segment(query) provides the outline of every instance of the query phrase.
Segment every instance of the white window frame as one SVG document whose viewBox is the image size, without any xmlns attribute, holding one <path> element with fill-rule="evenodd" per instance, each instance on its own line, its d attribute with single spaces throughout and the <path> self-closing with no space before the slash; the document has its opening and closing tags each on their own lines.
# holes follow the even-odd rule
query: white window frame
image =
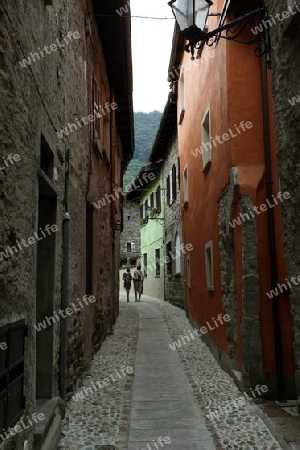
<svg viewBox="0 0 300 450">
<path fill-rule="evenodd" d="M 185 79 L 184 69 L 183 69 L 180 76 L 179 81 L 179 93 L 180 105 L 180 109 L 179 124 L 181 124 L 183 120 L 185 111 L 185 86 L 184 77 Z"/>
<path fill-rule="evenodd" d="M 188 168 L 187 164 L 186 164 L 183 171 L 183 188 L 184 204 L 187 204 L 189 200 L 188 180 Z"/>
<path fill-rule="evenodd" d="M 169 205 L 171 205 L 172 204 L 174 200 L 173 185 L 173 172 L 172 169 L 169 173 L 169 178 L 168 176 L 169 184 Z"/>
<path fill-rule="evenodd" d="M 203 172 L 207 169 L 209 165 L 212 160 L 212 154 L 211 125 L 210 110 L 210 106 L 209 106 L 206 111 L 203 118 L 201 123 L 202 153 L 202 163 L 203 167 L 202 170 Z"/>
<path fill-rule="evenodd" d="M 185 79 L 184 68 L 180 76 L 180 112 L 185 111 Z"/>
<path fill-rule="evenodd" d="M 205 258 L 206 278 L 206 282 L 207 290 L 212 291 L 214 290 L 214 275 L 213 254 L 213 241 L 210 241 L 205 244 Z"/>
</svg>

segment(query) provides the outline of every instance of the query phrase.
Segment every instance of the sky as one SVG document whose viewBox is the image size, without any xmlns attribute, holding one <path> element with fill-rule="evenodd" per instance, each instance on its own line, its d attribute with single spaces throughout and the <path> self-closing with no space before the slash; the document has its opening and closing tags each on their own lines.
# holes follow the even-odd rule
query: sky
<svg viewBox="0 0 300 450">
<path fill-rule="evenodd" d="M 136 18 L 131 18 L 132 32 L 132 47 L 133 69 L 133 91 L 134 112 L 140 111 L 147 112 L 158 110 L 163 111 L 165 104 L 166 104 L 169 90 L 169 84 L 167 81 L 172 39 L 175 22 L 175 20 L 155 20 Z M 171 9 L 166 0 L 130 0 L 131 16 L 140 16 L 163 17 L 174 18 Z"/>
</svg>

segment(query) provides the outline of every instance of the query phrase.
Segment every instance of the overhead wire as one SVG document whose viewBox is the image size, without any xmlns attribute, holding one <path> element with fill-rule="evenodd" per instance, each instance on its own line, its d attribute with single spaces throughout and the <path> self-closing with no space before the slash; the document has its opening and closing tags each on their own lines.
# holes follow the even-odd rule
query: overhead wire
<svg viewBox="0 0 300 450">
<path fill-rule="evenodd" d="M 107 15 L 95 13 L 90 13 L 97 17 L 103 17 L 120 18 L 137 18 L 141 19 L 160 20 L 175 20 L 175 18 L 173 17 L 153 17 L 147 16 L 129 15 L 125 14 L 121 16 L 119 15 Z"/>
</svg>

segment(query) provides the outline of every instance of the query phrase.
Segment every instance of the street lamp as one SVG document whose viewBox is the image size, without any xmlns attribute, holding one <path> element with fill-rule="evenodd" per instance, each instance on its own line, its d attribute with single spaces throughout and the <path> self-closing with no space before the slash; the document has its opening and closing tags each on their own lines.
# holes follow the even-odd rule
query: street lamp
<svg viewBox="0 0 300 450">
<path fill-rule="evenodd" d="M 209 7 L 213 4 L 211 0 L 172 0 L 167 4 L 169 4 L 177 21 L 181 31 L 184 38 L 188 40 L 197 42 L 203 38 L 205 34 L 204 30 L 206 25 L 207 18 L 209 10 Z"/>
<path fill-rule="evenodd" d="M 191 53 L 192 57 L 191 59 L 194 60 L 194 53 L 195 49 L 199 49 L 204 43 L 210 46 L 214 43 L 210 41 L 214 37 L 223 38 L 241 43 L 246 45 L 257 43 L 266 44 L 263 34 L 264 28 L 261 33 L 258 32 L 256 36 L 246 40 L 242 40 L 238 39 L 246 27 L 256 17 L 263 19 L 265 16 L 265 8 L 259 8 L 237 19 L 225 24 L 226 14 L 209 14 L 209 8 L 214 3 L 210 0 L 172 0 L 167 3 L 172 9 L 172 10 L 181 32 L 184 38 L 189 41 L 185 48 L 186 51 Z M 206 23 L 208 16 L 221 16 L 220 22 L 220 26 L 211 32 L 207 32 Z M 257 56 L 261 56 L 268 50 L 264 44 L 264 48 L 256 51 Z M 220 33 L 226 29 L 226 35 Z M 240 28 L 236 26 L 242 24 Z"/>
</svg>

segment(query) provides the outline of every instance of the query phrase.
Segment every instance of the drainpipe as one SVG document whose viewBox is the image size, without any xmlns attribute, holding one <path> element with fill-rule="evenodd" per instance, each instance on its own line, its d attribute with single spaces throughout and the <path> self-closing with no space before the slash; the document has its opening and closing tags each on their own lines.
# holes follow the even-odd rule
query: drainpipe
<svg viewBox="0 0 300 450">
<path fill-rule="evenodd" d="M 263 117 L 263 128 L 264 142 L 265 162 L 267 199 L 272 202 L 273 187 L 272 172 L 271 147 L 269 109 L 268 94 L 267 63 L 265 57 L 261 57 L 261 64 L 262 95 Z M 281 326 L 280 309 L 279 296 L 277 296 L 272 299 L 275 346 L 275 354 L 278 396 L 278 400 L 283 400 L 285 396 L 282 345 Z M 268 232 L 271 278 L 271 289 L 276 289 L 278 282 L 277 258 L 276 243 L 275 220 L 274 209 L 269 207 L 267 211 Z"/>
<path fill-rule="evenodd" d="M 65 311 L 68 306 L 69 302 L 69 253 L 70 231 L 70 215 L 66 212 L 63 217 L 63 255 L 62 278 L 62 284 L 61 307 L 62 311 Z M 68 320 L 67 316 L 61 318 L 61 338 L 60 373 L 60 395 L 63 400 L 66 400 L 66 391 L 67 369 L 67 357 L 68 335 Z"/>
<path fill-rule="evenodd" d="M 117 273 L 116 273 L 119 262 L 116 261 L 116 243 L 120 242 L 116 238 L 116 232 L 115 228 L 116 216 L 115 211 L 116 211 L 116 203 L 120 210 L 120 204 L 122 201 L 122 194 L 119 199 L 116 190 L 116 143 L 115 139 L 116 129 L 116 115 L 115 110 L 111 110 L 110 133 L 110 150 L 111 172 L 111 191 L 115 196 L 115 205 L 112 201 L 111 210 L 112 243 L 111 247 L 112 255 L 112 275 L 111 280 L 112 284 L 111 288 L 110 315 L 110 333 L 114 332 L 113 331 L 113 327 L 115 323 L 118 312 L 119 295 L 116 292 L 116 279 Z M 111 95 L 111 104 L 115 102 L 115 94 L 113 89 Z M 118 213 L 119 216 L 119 210 Z"/>
</svg>

